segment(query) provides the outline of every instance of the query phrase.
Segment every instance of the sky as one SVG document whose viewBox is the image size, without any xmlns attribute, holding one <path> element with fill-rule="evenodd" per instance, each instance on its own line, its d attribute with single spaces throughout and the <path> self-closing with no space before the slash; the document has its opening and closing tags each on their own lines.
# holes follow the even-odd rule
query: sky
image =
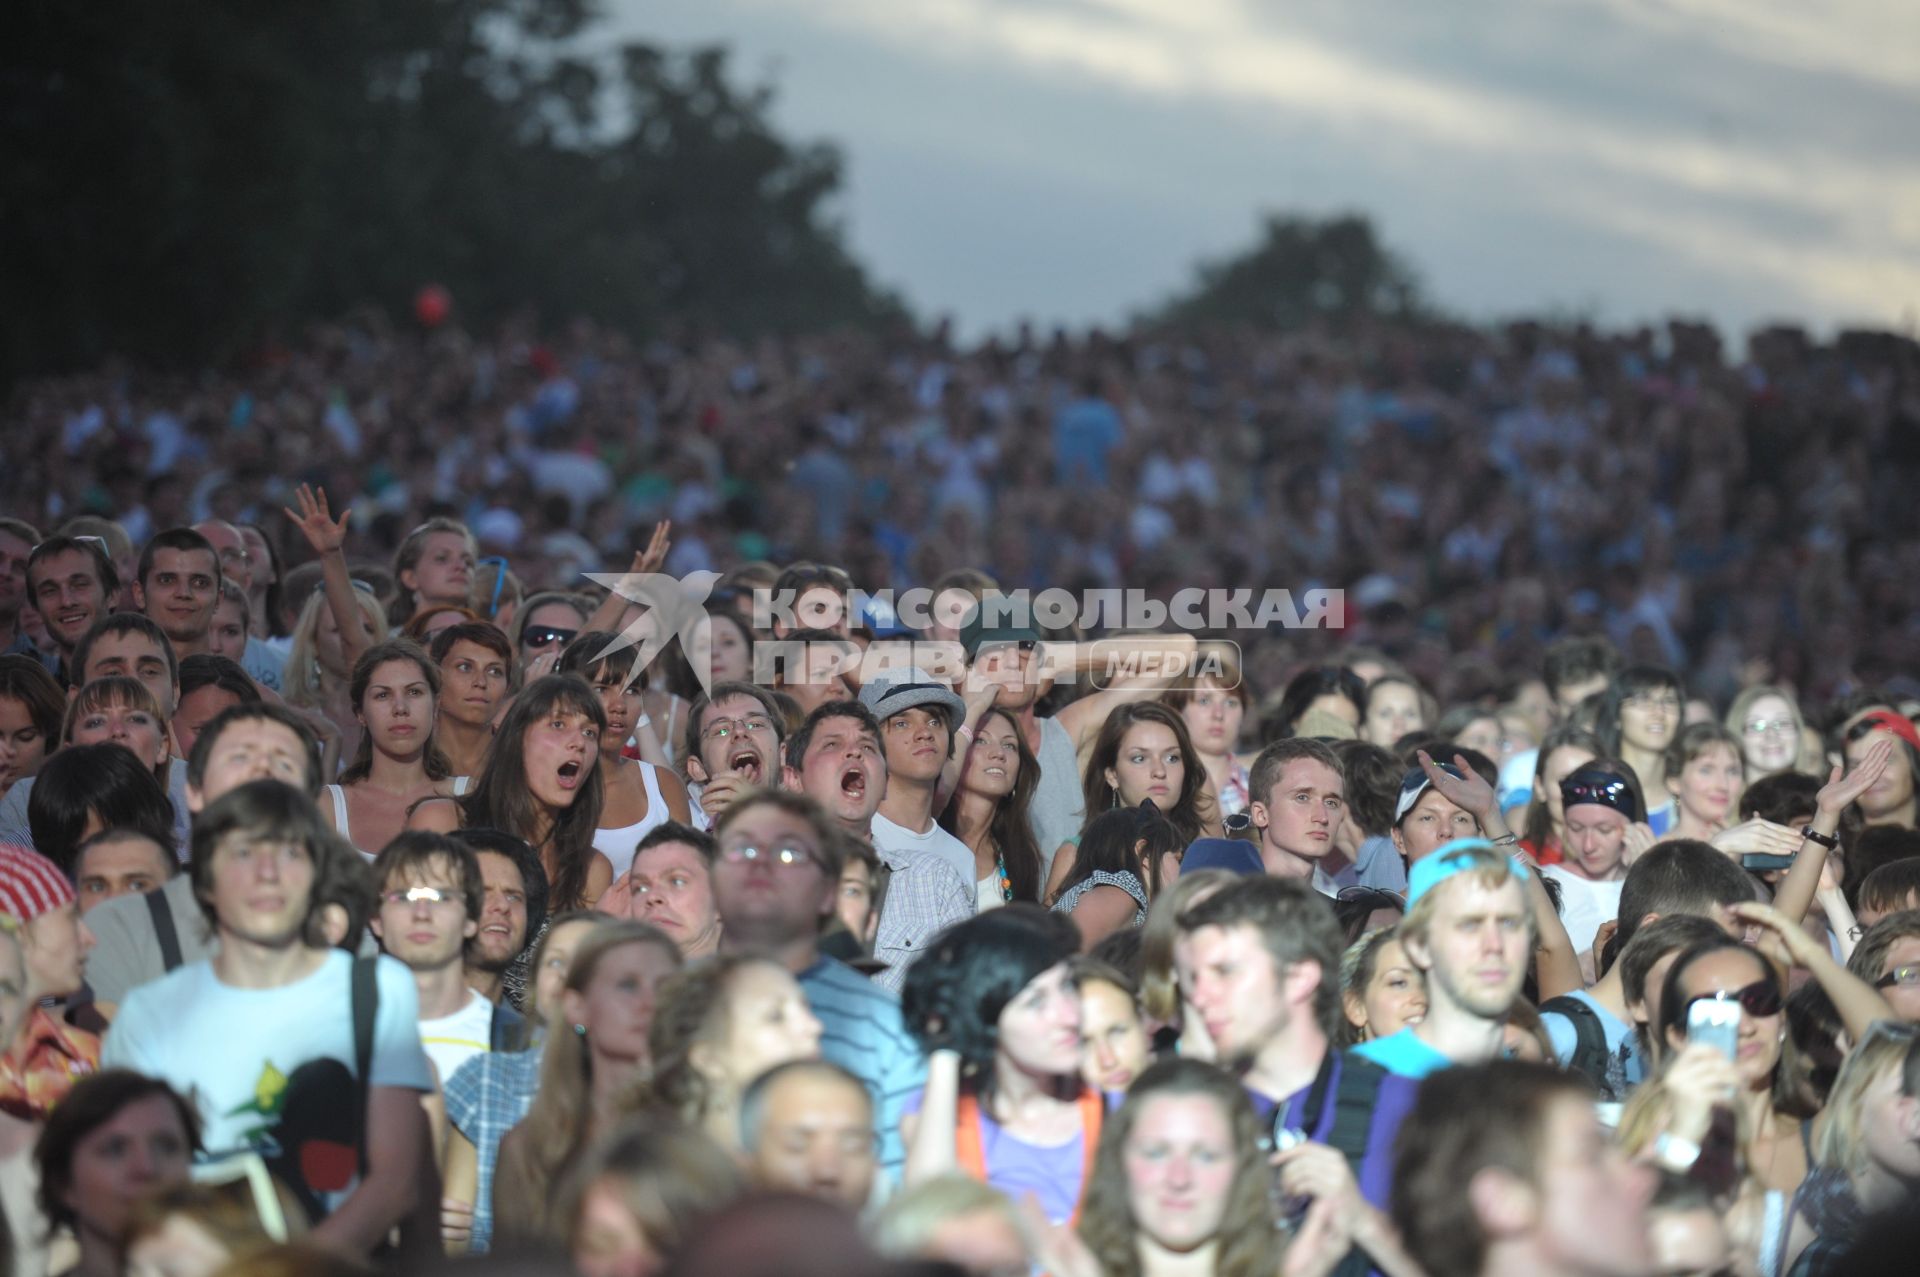
<svg viewBox="0 0 1920 1277">
<path fill-rule="evenodd" d="M 1579 314 L 1613 327 L 1677 314 L 1710 319 L 1735 335 L 1766 321 L 1916 329 L 1920 320 L 1920 6 L 1911 0 L 1349 0 L 606 0 L 602 40 L 731 46 L 735 74 L 775 86 L 774 120 L 791 137 L 835 142 L 846 159 L 846 188 L 834 208 L 858 257 L 924 317 L 953 316 L 963 336 L 1008 331 L 1019 322 L 1116 325 L 1191 284 L 1196 266 L 1252 247 L 1264 214 L 1364 212 L 1442 307 L 1471 319 Z"/>
</svg>

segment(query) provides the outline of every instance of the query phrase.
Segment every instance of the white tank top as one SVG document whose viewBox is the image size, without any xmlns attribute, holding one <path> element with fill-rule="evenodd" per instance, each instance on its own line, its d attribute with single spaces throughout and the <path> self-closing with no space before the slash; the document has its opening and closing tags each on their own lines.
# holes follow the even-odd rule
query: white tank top
<svg viewBox="0 0 1920 1277">
<path fill-rule="evenodd" d="M 646 834 L 669 819 L 665 798 L 657 779 L 657 766 L 641 760 L 635 760 L 640 768 L 648 802 L 646 815 L 638 822 L 627 826 L 597 828 L 592 845 L 610 861 L 616 881 L 627 873 L 634 858 L 637 845 Z"/>
<path fill-rule="evenodd" d="M 324 788 L 331 799 L 335 820 L 335 829 L 340 836 L 354 846 L 370 862 L 376 858 L 376 854 L 358 846 L 351 834 L 349 826 L 349 814 L 343 786 L 339 784 L 328 784 Z M 461 776 L 452 779 L 452 796 L 457 797 L 463 796 L 467 791 L 471 777 Z"/>
</svg>

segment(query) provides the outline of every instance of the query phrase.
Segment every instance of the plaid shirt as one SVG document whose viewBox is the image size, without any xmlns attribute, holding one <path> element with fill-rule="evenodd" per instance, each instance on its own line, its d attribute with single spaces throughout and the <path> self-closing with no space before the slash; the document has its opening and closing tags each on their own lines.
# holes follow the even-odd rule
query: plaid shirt
<svg viewBox="0 0 1920 1277">
<path fill-rule="evenodd" d="M 891 877 L 884 896 L 874 943 L 874 956 L 888 966 L 872 977 L 875 983 L 897 994 L 903 984 L 907 969 L 943 930 L 974 915 L 977 899 L 974 885 L 965 881 L 947 862 L 934 855 L 875 847 L 876 855 L 891 869 Z"/>
<path fill-rule="evenodd" d="M 502 1137 L 528 1113 L 538 1088 L 542 1051 L 539 1047 L 518 1053 L 483 1053 L 461 1065 L 444 1085 L 445 1108 L 449 1121 L 477 1150 L 478 1173 L 473 1214 L 472 1252 L 483 1253 L 489 1249 L 492 1225 L 492 1184 Z"/>
</svg>

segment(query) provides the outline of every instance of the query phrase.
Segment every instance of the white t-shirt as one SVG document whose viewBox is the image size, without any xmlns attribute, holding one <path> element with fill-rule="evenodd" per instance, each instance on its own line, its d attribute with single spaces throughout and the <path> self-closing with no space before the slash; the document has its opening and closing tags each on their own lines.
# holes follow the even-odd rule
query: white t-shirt
<svg viewBox="0 0 1920 1277">
<path fill-rule="evenodd" d="M 1594 881 L 1579 876 L 1560 865 L 1548 865 L 1540 871 L 1561 885 L 1561 917 L 1576 953 L 1584 953 L 1592 948 L 1596 932 L 1602 923 L 1617 919 L 1624 880 Z"/>
<path fill-rule="evenodd" d="M 491 1030 L 494 1005 L 476 991 L 470 989 L 468 1001 L 453 1014 L 435 1019 L 419 1020 L 419 1031 L 422 1044 L 443 1086 L 457 1068 L 468 1060 L 491 1049 Z"/>
<path fill-rule="evenodd" d="M 951 864 L 962 882 L 979 882 L 973 852 L 956 837 L 933 822 L 926 833 L 916 835 L 876 811 L 871 824 L 872 841 L 876 849 L 909 858 L 930 856 Z"/>
<path fill-rule="evenodd" d="M 298 1155 L 298 1144 L 318 1139 L 353 1143 L 357 1122 L 339 1087 L 343 1074 L 351 1096 L 354 1054 L 351 990 L 352 955 L 334 949 L 315 973 L 293 984 L 271 989 L 235 988 L 219 981 L 209 960 L 192 963 L 129 992 L 104 1042 L 102 1066 L 128 1068 L 165 1080 L 194 1101 L 203 1120 L 205 1148 L 215 1154 L 251 1148 L 269 1158 Z M 375 968 L 379 1003 L 371 1059 L 371 1086 L 434 1090 L 420 1036 L 417 992 L 411 972 L 396 959 L 381 956 Z"/>
</svg>

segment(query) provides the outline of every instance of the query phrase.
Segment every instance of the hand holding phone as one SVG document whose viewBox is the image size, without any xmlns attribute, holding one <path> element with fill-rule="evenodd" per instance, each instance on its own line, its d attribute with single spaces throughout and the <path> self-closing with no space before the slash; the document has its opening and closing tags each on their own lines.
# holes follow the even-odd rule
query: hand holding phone
<svg viewBox="0 0 1920 1277">
<path fill-rule="evenodd" d="M 1730 1062 L 1736 1060 L 1742 1013 L 1741 1003 L 1732 998 L 1702 997 L 1690 1004 L 1687 1013 L 1687 1036 L 1689 1043 L 1703 1043 L 1714 1047 Z"/>
</svg>

